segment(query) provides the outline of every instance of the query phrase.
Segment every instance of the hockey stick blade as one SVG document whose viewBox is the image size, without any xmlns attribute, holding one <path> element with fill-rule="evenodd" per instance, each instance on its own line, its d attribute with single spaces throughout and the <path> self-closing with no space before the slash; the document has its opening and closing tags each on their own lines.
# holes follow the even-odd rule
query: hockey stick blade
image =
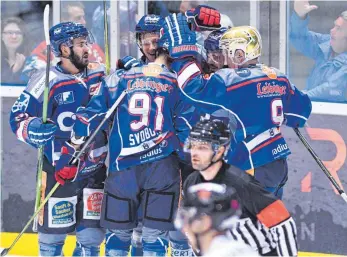
<svg viewBox="0 0 347 257">
<path fill-rule="evenodd" d="M 294 132 L 296 133 L 300 140 L 308 151 L 309 151 L 311 155 L 328 178 L 340 195 L 344 200 L 347 204 L 347 196 L 344 190 L 342 190 L 335 179 L 331 174 L 330 172 L 326 167 L 318 156 L 313 149 L 304 136 L 303 136 L 298 128 L 293 128 Z"/>
<path fill-rule="evenodd" d="M 1 256 L 6 256 L 8 254 L 9 250 L 9 248 L 6 248 L 1 251 Z"/>
</svg>

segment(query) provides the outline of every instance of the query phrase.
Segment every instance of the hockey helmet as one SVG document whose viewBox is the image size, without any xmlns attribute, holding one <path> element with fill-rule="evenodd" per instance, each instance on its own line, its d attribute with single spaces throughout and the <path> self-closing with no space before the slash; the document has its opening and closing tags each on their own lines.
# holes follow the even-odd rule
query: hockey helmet
<svg viewBox="0 0 347 257">
<path fill-rule="evenodd" d="M 148 33 L 152 33 L 160 35 L 159 34 L 160 30 L 162 26 L 162 19 L 160 16 L 156 15 L 144 15 L 139 21 L 136 26 L 135 28 L 136 36 L 136 41 L 139 47 L 142 48 L 141 39 L 141 35 Z"/>
<path fill-rule="evenodd" d="M 212 219 L 212 227 L 218 231 L 222 231 L 231 228 L 239 218 L 241 214 L 241 209 L 236 191 L 236 190 L 223 184 L 209 183 L 201 183 L 188 187 L 187 193 L 184 197 L 183 205 L 178 212 L 177 217 L 175 221 L 175 225 L 178 229 L 182 229 L 185 224 L 190 223 L 197 219 L 203 215 L 209 215 Z"/>
<path fill-rule="evenodd" d="M 208 51 L 216 51 L 220 50 L 219 45 L 219 43 L 220 39 L 227 30 L 227 29 L 223 27 L 217 30 L 212 31 L 208 36 L 204 42 L 204 47 L 208 53 Z"/>
<path fill-rule="evenodd" d="M 64 44 L 70 48 L 73 44 L 73 39 L 81 37 L 85 37 L 86 38 L 88 43 L 90 44 L 94 43 L 94 41 L 91 35 L 85 26 L 79 23 L 71 22 L 63 22 L 51 27 L 49 31 L 50 41 L 54 55 L 58 57 L 61 56 L 60 45 Z"/>
<path fill-rule="evenodd" d="M 184 151 L 189 152 L 191 148 L 192 142 L 207 143 L 211 143 L 213 151 L 218 151 L 220 146 L 227 146 L 230 142 L 230 131 L 227 125 L 222 121 L 218 119 L 202 119 L 193 126 L 185 143 Z"/>
<path fill-rule="evenodd" d="M 234 27 L 227 30 L 220 39 L 220 49 L 226 52 L 226 57 L 232 59 L 236 56 L 235 54 L 237 50 L 242 50 L 244 53 L 244 60 L 240 63 L 236 64 L 241 65 L 246 62 L 256 58 L 260 56 L 262 51 L 262 41 L 261 36 L 258 30 L 251 26 L 237 26 L 239 27 Z"/>
</svg>

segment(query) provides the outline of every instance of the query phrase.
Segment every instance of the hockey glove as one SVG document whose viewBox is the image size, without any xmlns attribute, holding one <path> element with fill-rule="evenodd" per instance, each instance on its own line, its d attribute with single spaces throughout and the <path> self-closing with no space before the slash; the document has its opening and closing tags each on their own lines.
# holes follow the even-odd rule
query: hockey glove
<svg viewBox="0 0 347 257">
<path fill-rule="evenodd" d="M 186 11 L 185 15 L 186 15 L 188 22 L 191 26 L 192 31 L 202 31 L 219 29 L 222 26 L 220 25 L 221 17 L 220 12 L 214 8 L 204 5 L 199 5 L 199 6 L 190 10 Z"/>
<path fill-rule="evenodd" d="M 33 118 L 29 118 L 29 122 L 27 126 L 27 128 L 28 138 L 30 142 L 38 146 L 42 146 L 46 144 L 50 141 L 54 139 L 54 134 L 57 129 L 57 126 L 51 121 L 47 121 L 47 123 L 43 123 L 42 118 L 34 117 Z"/>
<path fill-rule="evenodd" d="M 118 60 L 117 63 L 117 70 L 121 69 L 128 70 L 129 70 L 134 67 L 142 66 L 141 62 L 134 58 L 135 57 L 130 56 L 126 56 Z"/>
<path fill-rule="evenodd" d="M 82 113 L 85 108 L 84 107 L 80 107 L 77 109 L 75 122 L 73 128 L 72 134 L 72 138 L 71 139 L 74 144 L 82 144 L 85 142 L 85 138 L 91 134 L 90 129 L 90 120 L 85 116 L 87 115 Z M 80 141 L 75 141 L 77 139 Z"/>
<path fill-rule="evenodd" d="M 167 45 L 171 58 L 182 58 L 192 56 L 196 56 L 200 53 L 199 48 L 197 45 L 196 36 L 195 32 L 191 31 L 189 28 L 186 17 L 182 14 L 177 15 L 174 13 L 166 17 L 163 26 L 161 33 L 161 39 L 159 40 L 167 41 Z"/>
<path fill-rule="evenodd" d="M 78 160 L 76 164 L 70 164 L 71 159 L 75 157 L 78 153 L 74 147 L 70 143 L 66 142 L 61 149 L 61 155 L 55 166 L 55 177 L 56 181 L 62 185 L 64 185 L 66 181 L 68 181 L 74 179 L 76 175 L 78 170 L 78 165 L 81 163 Z"/>
</svg>

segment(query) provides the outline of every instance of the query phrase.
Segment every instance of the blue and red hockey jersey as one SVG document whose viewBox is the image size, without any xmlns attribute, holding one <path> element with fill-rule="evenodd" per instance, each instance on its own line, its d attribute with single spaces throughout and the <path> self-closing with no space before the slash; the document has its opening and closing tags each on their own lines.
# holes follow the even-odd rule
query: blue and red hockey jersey
<svg viewBox="0 0 347 257">
<path fill-rule="evenodd" d="M 76 110 L 82 106 L 86 106 L 90 99 L 98 90 L 100 82 L 104 75 L 104 66 L 96 63 L 90 63 L 85 71 L 78 74 L 73 75 L 64 71 L 60 65 L 55 66 L 50 69 L 49 82 L 49 98 L 47 112 L 47 117 L 59 127 L 55 133 L 55 138 L 52 142 L 45 145 L 44 149 L 44 153 L 50 163 L 54 164 L 55 161 L 59 159 L 62 145 L 71 138 L 71 133 L 75 119 Z M 28 137 L 27 127 L 30 117 L 42 117 L 42 111 L 43 95 L 45 84 L 45 71 L 43 70 L 33 74 L 26 88 L 21 94 L 13 106 L 10 117 L 10 123 L 12 130 L 16 135 L 18 139 L 32 146 L 38 147 L 30 141 Z M 105 137 L 100 135 L 99 139 L 104 142 L 98 142 L 95 144 L 96 148 L 94 154 L 99 153 L 99 154 L 107 152 L 107 141 Z"/>
<path fill-rule="evenodd" d="M 126 169 L 126 168 L 144 163 L 156 161 L 182 149 L 179 138 L 181 133 L 187 135 L 189 131 L 189 127 L 187 123 L 191 122 L 192 113 L 194 112 L 194 108 L 185 104 L 181 98 L 183 97 L 177 85 L 176 74 L 169 71 L 165 66 L 154 63 L 150 63 L 147 65 L 132 68 L 128 71 L 118 71 L 105 78 L 101 85 L 100 90 L 91 100 L 87 107 L 81 110 L 77 113 L 78 119 L 82 121 L 78 126 L 74 126 L 74 132 L 76 136 L 88 136 L 91 132 L 99 123 L 108 109 L 115 103 L 124 90 L 128 91 L 111 117 L 113 124 L 110 132 L 109 141 L 109 148 L 110 160 L 109 171 L 113 172 Z"/>
<path fill-rule="evenodd" d="M 233 117 L 233 131 L 235 143 L 231 145 L 226 158 L 227 162 L 244 170 L 253 169 L 289 155 L 290 151 L 279 129 L 282 124 L 292 127 L 303 127 L 311 112 L 312 106 L 307 95 L 301 92 L 291 84 L 287 77 L 278 70 L 261 64 L 253 65 L 248 68 L 234 69 L 222 69 L 211 75 L 204 75 L 194 60 L 182 60 L 174 63 L 173 68 L 178 74 L 177 78 L 179 86 L 190 99 L 194 101 L 196 106 L 208 112 L 214 112 L 219 108 L 230 113 Z"/>
</svg>

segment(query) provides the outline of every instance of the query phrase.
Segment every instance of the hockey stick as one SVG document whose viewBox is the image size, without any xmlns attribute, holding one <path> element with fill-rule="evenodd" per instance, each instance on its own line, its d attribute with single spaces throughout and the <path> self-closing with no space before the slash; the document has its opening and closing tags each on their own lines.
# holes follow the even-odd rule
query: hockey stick
<svg viewBox="0 0 347 257">
<path fill-rule="evenodd" d="M 50 61 L 50 55 L 51 51 L 50 47 L 49 28 L 49 14 L 50 8 L 48 4 L 45 6 L 43 18 L 44 28 L 45 39 L 47 48 L 46 49 L 47 63 L 46 68 L 45 85 L 43 99 L 43 106 L 42 117 L 43 123 L 47 123 L 47 109 L 48 105 L 49 83 Z M 36 188 L 35 211 L 37 210 L 40 204 L 41 199 L 42 181 L 43 158 L 44 156 L 44 147 L 40 146 L 38 150 L 38 160 L 37 169 Z M 38 218 L 36 217 L 32 227 L 32 231 L 37 232 L 38 222 Z"/>
<path fill-rule="evenodd" d="M 344 200 L 346 203 L 347 201 L 347 196 L 345 192 L 340 187 L 334 178 L 326 167 L 321 160 L 314 151 L 306 139 L 301 133 L 298 128 L 294 128 L 293 130 L 294 130 L 296 134 L 299 138 L 303 144 L 310 153 L 322 170 L 331 182 L 341 196 Z"/>
<path fill-rule="evenodd" d="M 82 148 L 78 153 L 77 155 L 73 157 L 69 164 L 75 164 L 95 137 L 98 132 L 102 127 L 106 121 L 112 114 L 118 106 L 119 104 L 123 99 L 127 93 L 127 90 L 124 90 L 121 95 L 120 95 L 116 101 L 106 113 L 104 118 L 103 119 L 99 124 L 92 134 L 84 144 Z"/>
<path fill-rule="evenodd" d="M 106 113 L 105 116 L 101 122 L 86 142 L 82 148 L 75 157 L 74 156 L 70 162 L 70 164 L 75 164 L 84 152 L 88 146 L 94 138 L 108 118 L 109 118 L 118 106 L 127 93 L 127 90 L 124 90 L 121 95 L 120 95 L 116 101 Z M 60 184 L 57 182 L 39 206 L 33 215 L 22 230 L 9 247 L 2 250 L 1 255 L 2 256 L 4 256 L 8 254 L 8 253 L 14 246 L 29 226 L 33 220 L 37 217 L 38 214 L 50 198 L 58 188 Z"/>
<path fill-rule="evenodd" d="M 104 37 L 105 55 L 105 61 L 106 71 L 106 75 L 108 75 L 110 71 L 110 65 L 109 54 L 108 37 L 108 22 L 107 13 L 106 0 L 103 1 L 104 13 Z"/>
</svg>

